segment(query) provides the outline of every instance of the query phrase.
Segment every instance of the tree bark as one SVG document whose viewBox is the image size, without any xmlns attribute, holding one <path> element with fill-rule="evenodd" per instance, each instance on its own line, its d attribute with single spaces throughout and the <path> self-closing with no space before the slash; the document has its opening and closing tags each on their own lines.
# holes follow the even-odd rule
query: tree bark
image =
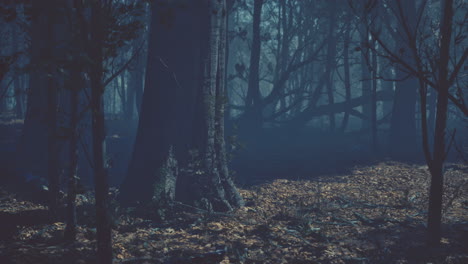
<svg viewBox="0 0 468 264">
<path fill-rule="evenodd" d="M 112 264 L 112 248 L 111 235 L 110 216 L 108 210 L 108 177 L 104 162 L 105 148 L 105 133 L 104 120 L 103 97 L 104 88 L 103 85 L 103 75 L 104 71 L 103 66 L 103 41 L 104 34 L 102 17 L 105 7 L 101 6 L 101 2 L 96 2 L 93 6 L 91 11 L 90 30 L 90 41 L 88 45 L 90 57 L 94 60 L 90 74 L 91 96 L 92 128 L 93 169 L 95 186 L 96 214 L 97 242 L 97 251 L 99 263 L 104 264 Z"/>
<path fill-rule="evenodd" d="M 350 23 L 351 22 L 349 16 L 347 20 L 348 25 L 346 27 L 344 38 L 343 52 L 344 74 L 345 97 L 345 102 L 348 103 L 351 99 L 351 81 L 350 70 L 349 55 L 350 33 L 351 28 Z M 350 107 L 346 107 L 348 108 L 344 113 L 344 116 L 342 121 L 341 128 L 340 128 L 343 133 L 347 130 L 346 129 L 349 119 L 349 114 Z"/>
<path fill-rule="evenodd" d="M 47 124 L 48 80 L 47 70 L 44 64 L 46 54 L 50 53 L 50 39 L 43 36 L 49 36 L 51 28 L 47 12 L 47 6 L 39 1 L 32 2 L 31 43 L 31 50 L 30 61 L 31 65 L 35 65 L 34 69 L 29 73 L 29 90 L 24 124 L 21 137 L 18 145 L 17 162 L 22 166 L 18 166 L 22 175 L 31 175 L 47 179 L 48 156 L 46 151 L 48 147 L 48 128 Z"/>
<path fill-rule="evenodd" d="M 368 14 L 364 14 L 365 17 L 362 22 L 361 29 L 361 88 L 361 92 L 362 96 L 368 98 L 368 103 L 363 104 L 362 109 L 363 116 L 367 116 L 370 120 L 372 110 L 370 102 L 371 102 L 371 89 L 372 81 L 371 83 L 370 62 L 370 55 L 369 30 L 369 21 Z M 370 122 L 363 119 L 362 129 L 368 129 L 370 126 Z"/>
<path fill-rule="evenodd" d="M 77 180 L 78 149 L 78 133 L 77 129 L 79 118 L 78 120 L 79 86 L 75 83 L 80 83 L 79 71 L 75 70 L 72 73 L 72 80 L 70 83 L 70 105 L 71 109 L 70 118 L 70 134 L 69 159 L 70 167 L 68 171 L 68 182 L 67 203 L 66 218 L 65 239 L 69 241 L 74 241 L 76 238 L 76 208 Z"/>
<path fill-rule="evenodd" d="M 175 199 L 209 210 L 225 211 L 241 205 L 241 199 L 230 178 L 226 165 L 223 121 L 224 101 L 224 84 L 225 22 L 226 16 L 225 1 L 205 1 L 199 0 L 190 3 L 185 9 L 170 4 L 164 5 L 153 4 L 148 57 L 148 62 L 143 101 L 134 150 L 127 175 L 122 186 L 120 199 L 123 204 L 146 203 L 153 200 L 170 202 Z M 185 30 L 190 27 L 190 31 Z"/>
<path fill-rule="evenodd" d="M 377 57 L 377 53 L 374 51 L 371 56 L 372 60 L 372 80 L 371 103 L 371 140 L 370 145 L 371 143 L 371 149 L 374 154 L 376 154 L 378 150 L 378 139 L 377 112 L 377 74 L 378 66 Z M 375 39 L 371 42 L 375 49 L 377 48 Z"/>
<path fill-rule="evenodd" d="M 216 135 L 215 146 L 216 154 L 218 158 L 218 162 L 217 166 L 219 170 L 222 187 L 226 193 L 225 195 L 231 206 L 232 207 L 240 207 L 244 206 L 244 202 L 233 181 L 229 172 L 226 152 L 225 133 L 225 108 L 228 101 L 226 90 L 226 70 L 227 52 L 225 52 L 228 43 L 227 38 L 227 31 L 228 27 L 227 22 L 228 20 L 227 13 L 221 16 L 220 37 L 219 49 L 218 53 L 219 55 L 216 84 L 216 88 L 217 98 L 215 108 L 215 131 Z"/>
<path fill-rule="evenodd" d="M 24 117 L 24 88 L 22 87 L 21 76 L 17 73 L 15 73 L 14 87 L 15 91 L 14 93 L 15 97 L 15 113 L 17 118 L 19 119 L 23 119 Z M 12 41 L 14 48 L 15 52 L 21 52 L 23 47 L 22 46 L 22 42 L 24 41 L 20 36 L 22 37 L 22 33 L 18 26 L 15 26 Z M 18 62 L 16 64 L 16 68 L 19 68 L 22 63 Z"/>
<path fill-rule="evenodd" d="M 395 97 L 393 105 L 390 132 L 390 153 L 393 158 L 400 159 L 412 159 L 417 149 L 416 142 L 416 122 L 415 117 L 418 83 L 417 78 L 406 73 L 405 69 L 400 64 L 396 68 L 396 81 Z M 396 0 L 392 1 L 393 8 L 397 8 L 401 4 L 403 20 L 406 21 L 408 28 L 413 31 L 415 26 L 417 14 L 414 1 L 400 1 L 399 3 Z M 405 62 L 410 65 L 415 65 L 415 59 L 410 53 L 410 39 L 406 36 L 404 26 L 399 23 L 399 32 L 403 32 L 396 41 L 400 55 Z"/>
<path fill-rule="evenodd" d="M 261 96 L 259 82 L 259 72 L 260 56 L 261 44 L 260 33 L 261 15 L 263 3 L 263 0 L 254 0 L 253 20 L 252 29 L 252 45 L 250 57 L 249 77 L 247 94 L 245 103 L 246 109 L 243 117 L 243 121 L 240 125 L 242 130 L 253 131 L 257 131 L 261 128 L 262 122 L 262 117 Z"/>
<path fill-rule="evenodd" d="M 329 9 L 330 15 L 328 34 L 327 64 L 326 65 L 327 91 L 328 105 L 334 105 L 333 74 L 334 69 L 335 71 L 336 49 L 336 37 L 334 33 L 336 22 L 336 0 L 332 0 L 328 2 L 330 3 Z M 335 115 L 333 112 L 329 112 L 329 120 L 330 124 L 329 128 L 332 133 L 335 129 L 336 125 L 335 119 Z"/>
<path fill-rule="evenodd" d="M 78 144 L 79 136 L 78 132 L 79 116 L 79 106 L 80 98 L 79 93 L 84 87 L 84 83 L 80 73 L 85 70 L 81 65 L 81 59 L 78 55 L 73 58 L 75 62 L 70 69 L 70 77 L 69 81 L 70 93 L 70 112 L 69 145 L 69 158 L 68 183 L 67 198 L 66 221 L 66 226 L 64 236 L 67 241 L 76 241 L 76 224 L 77 226 L 76 211 L 77 179 L 78 179 L 77 170 L 79 158 L 78 151 Z M 69 8 L 73 7 L 75 9 L 69 13 L 73 20 L 78 22 L 76 27 L 71 26 L 76 30 L 75 38 L 72 38 L 73 43 L 71 47 L 74 54 L 80 54 L 81 52 L 85 52 L 85 46 L 82 39 L 85 39 L 86 27 L 83 20 L 79 20 L 83 11 L 83 7 L 79 1 L 75 1 L 72 3 L 68 0 Z"/>
<path fill-rule="evenodd" d="M 54 0 L 50 0 L 48 3 L 57 8 L 47 8 L 47 15 L 49 20 L 48 24 L 52 28 L 48 31 L 49 35 L 47 37 L 50 41 L 46 57 L 47 69 L 47 108 L 48 144 L 48 169 L 49 191 L 49 209 L 52 216 L 57 217 L 59 202 L 60 179 L 59 174 L 59 159 L 57 124 L 58 88 L 58 77 L 56 73 L 57 69 L 54 67 L 57 59 L 58 60 L 56 52 L 52 50 L 57 44 L 57 39 L 54 33 L 56 29 L 55 26 L 58 20 L 58 9 Z"/>
<path fill-rule="evenodd" d="M 429 201 L 428 226 L 429 244 L 436 245 L 440 244 L 441 234 L 442 202 L 443 192 L 443 166 L 446 156 L 446 146 L 445 141 L 448 104 L 449 85 L 448 74 L 448 66 L 450 55 L 450 45 L 452 34 L 453 4 L 453 0 L 446 0 L 441 1 L 442 9 L 442 18 L 440 32 L 442 32 L 439 59 L 437 108 L 434 140 L 434 149 L 432 162 L 428 163 L 431 174 L 431 179 Z"/>
</svg>

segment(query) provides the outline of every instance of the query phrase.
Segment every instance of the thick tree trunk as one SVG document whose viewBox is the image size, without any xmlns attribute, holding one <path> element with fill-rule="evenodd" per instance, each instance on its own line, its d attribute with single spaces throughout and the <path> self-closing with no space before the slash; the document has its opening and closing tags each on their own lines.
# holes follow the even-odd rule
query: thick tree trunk
<svg viewBox="0 0 468 264">
<path fill-rule="evenodd" d="M 45 56 L 50 48 L 50 39 L 43 36 L 49 36 L 51 28 L 49 24 L 49 19 L 47 13 L 47 5 L 35 0 L 32 5 L 31 40 L 31 53 L 30 58 L 31 64 L 37 66 L 29 73 L 29 90 L 24 124 L 21 137 L 19 142 L 17 155 L 20 172 L 23 176 L 30 175 L 47 178 L 47 172 L 48 156 L 46 152 L 48 144 L 48 134 L 47 121 L 48 83 L 47 71 L 44 66 Z"/>
<path fill-rule="evenodd" d="M 184 9 L 169 5 L 153 5 L 148 57 L 148 62 L 143 101 L 134 151 L 127 175 L 121 188 L 121 201 L 125 204 L 150 201 L 169 202 L 175 198 L 183 202 L 190 203 L 208 210 L 229 210 L 241 204 L 241 200 L 228 174 L 226 165 L 223 125 L 223 109 L 224 99 L 220 90 L 224 90 L 224 65 L 224 42 L 225 10 L 224 1 L 207 2 L 199 0 L 192 3 Z M 170 17 L 165 16 L 169 10 L 174 11 Z M 190 27 L 190 31 L 185 30 Z"/>
<path fill-rule="evenodd" d="M 175 19 L 164 15 L 170 12 L 169 8 L 153 3 L 151 10 L 152 14 L 149 37 L 149 44 L 145 86 L 143 93 L 138 127 L 132 156 L 129 166 L 127 175 L 121 186 L 120 199 L 123 204 L 128 205 L 140 202 L 146 203 L 152 200 L 156 183 L 164 183 L 165 173 L 164 167 L 174 146 L 174 140 L 175 134 L 179 133 L 175 128 L 177 104 L 181 103 L 177 97 L 178 93 L 182 93 L 181 89 L 186 89 L 190 84 L 181 77 L 187 78 L 191 81 L 195 81 L 195 76 L 187 76 L 188 71 L 192 72 L 193 55 L 190 56 L 191 47 L 181 47 L 185 44 L 194 42 L 195 37 L 193 30 L 182 36 L 178 36 L 178 29 L 188 27 L 190 23 L 185 20 L 194 19 L 180 10 Z M 180 56 L 186 56 L 187 60 L 185 64 L 181 64 L 177 57 L 180 52 Z M 173 199 L 173 194 L 168 197 L 158 197 L 159 200 Z M 192 93 L 187 93 L 185 97 L 191 97 Z M 186 137 L 185 142 L 189 142 L 190 137 Z M 185 19 L 181 16 L 187 15 Z M 179 99 L 183 101 L 184 97 Z"/>
</svg>

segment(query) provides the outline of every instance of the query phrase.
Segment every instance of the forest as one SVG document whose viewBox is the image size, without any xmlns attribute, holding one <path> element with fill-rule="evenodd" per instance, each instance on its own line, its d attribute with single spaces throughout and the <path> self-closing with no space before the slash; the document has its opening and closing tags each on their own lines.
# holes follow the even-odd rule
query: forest
<svg viewBox="0 0 468 264">
<path fill-rule="evenodd" d="M 101 264 L 327 263 L 332 264 L 426 263 L 468 264 L 468 1 L 462 0 L 0 0 L 0 264 L 44 263 Z"/>
</svg>

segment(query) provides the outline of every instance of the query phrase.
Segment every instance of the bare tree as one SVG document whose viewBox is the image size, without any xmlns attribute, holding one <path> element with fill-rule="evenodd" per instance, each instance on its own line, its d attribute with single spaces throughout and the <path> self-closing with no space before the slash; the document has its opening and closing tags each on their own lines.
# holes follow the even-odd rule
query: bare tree
<svg viewBox="0 0 468 264">
<path fill-rule="evenodd" d="M 414 60 L 415 64 L 409 64 L 401 55 L 391 50 L 382 40 L 377 32 L 371 32 L 383 50 L 380 55 L 403 68 L 407 73 L 417 78 L 419 82 L 419 91 L 421 102 L 422 126 L 422 144 L 426 161 L 431 175 L 431 179 L 429 199 L 428 228 L 428 242 L 433 245 L 439 244 L 441 236 L 441 230 L 444 164 L 449 149 L 446 143 L 449 139 L 447 133 L 447 118 L 449 101 L 467 117 L 468 113 L 468 108 L 464 100 L 464 89 L 456 83 L 468 55 L 468 49 L 463 44 L 466 37 L 460 34 L 455 34 L 454 28 L 461 25 L 453 21 L 455 16 L 453 0 L 443 0 L 440 7 L 440 27 L 438 25 L 436 37 L 431 38 L 428 34 L 430 20 L 424 16 L 424 12 L 427 7 L 427 1 L 422 1 L 418 14 L 415 27 L 410 26 L 402 1 L 396 1 L 393 11 L 400 24 L 406 39 L 409 54 Z M 429 131 L 427 119 L 427 90 L 429 86 L 437 92 L 437 105 L 435 119 L 434 141 L 432 152 L 429 143 Z M 466 19 L 460 23 L 466 26 Z M 454 95 L 451 91 L 456 91 Z"/>
</svg>

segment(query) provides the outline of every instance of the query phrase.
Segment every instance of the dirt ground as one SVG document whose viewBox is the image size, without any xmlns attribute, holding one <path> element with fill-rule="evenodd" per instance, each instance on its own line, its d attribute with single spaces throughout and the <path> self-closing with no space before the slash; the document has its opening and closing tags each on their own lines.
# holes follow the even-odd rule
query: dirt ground
<svg viewBox="0 0 468 264">
<path fill-rule="evenodd" d="M 240 190 L 247 205 L 231 213 L 210 213 L 179 203 L 172 205 L 172 210 L 162 210 L 149 206 L 142 208 L 123 208 L 113 205 L 114 218 L 113 243 L 115 263 L 349 263 L 468 263 L 468 166 L 451 164 L 446 167 L 446 195 L 444 199 L 443 236 L 440 248 L 429 248 L 425 245 L 427 205 L 427 195 L 429 174 L 425 166 L 386 161 L 371 166 L 354 168 L 351 174 L 315 178 L 297 181 L 281 179 Z M 2 227 L 0 246 L 0 263 L 93 263 L 95 259 L 95 239 L 93 194 L 89 192 L 78 196 L 79 233 L 75 243 L 63 243 L 64 222 L 49 222 L 46 206 L 22 199 L 2 188 L 0 198 L 0 220 Z M 119 190 L 112 189 L 111 195 L 115 196 Z"/>
</svg>

